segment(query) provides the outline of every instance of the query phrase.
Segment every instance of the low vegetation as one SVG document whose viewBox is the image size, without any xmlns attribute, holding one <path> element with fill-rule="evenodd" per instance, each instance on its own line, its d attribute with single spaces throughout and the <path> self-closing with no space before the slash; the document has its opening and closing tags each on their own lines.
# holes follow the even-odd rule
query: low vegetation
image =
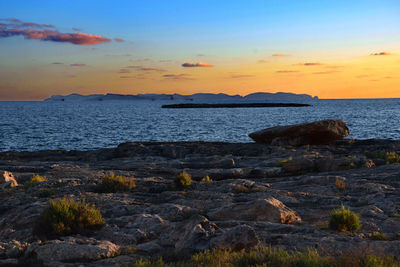
<svg viewBox="0 0 400 267">
<path fill-rule="evenodd" d="M 380 151 L 382 152 L 377 152 L 374 154 L 374 158 L 378 158 L 383 159 L 385 160 L 387 165 L 395 163 L 400 163 L 400 155 L 399 155 L 395 152 L 390 152 Z"/>
<path fill-rule="evenodd" d="M 201 182 L 203 183 L 212 182 L 213 181 L 207 174 L 206 176 L 202 178 Z"/>
<path fill-rule="evenodd" d="M 293 159 L 292 157 L 288 157 L 290 158 L 279 161 L 274 165 L 277 167 L 282 167 L 293 160 Z"/>
<path fill-rule="evenodd" d="M 35 228 L 35 233 L 39 235 L 39 236 L 52 237 L 64 236 L 72 234 L 82 234 L 91 231 L 100 229 L 105 223 L 103 218 L 99 209 L 95 208 L 95 206 L 82 201 L 77 202 L 73 200 L 66 199 L 51 200 L 41 215 Z"/>
<path fill-rule="evenodd" d="M 392 257 L 381 257 L 373 255 L 365 255 L 364 253 L 344 254 L 339 257 L 325 256 L 321 255 L 315 250 L 310 250 L 306 252 L 289 252 L 285 250 L 268 247 L 260 247 L 245 251 L 215 250 L 202 252 L 195 254 L 187 260 L 164 262 L 162 258 L 158 258 L 153 260 L 138 260 L 131 266 L 138 267 L 148 267 L 153 266 L 161 267 L 172 266 L 189 267 L 211 266 L 215 267 L 232 266 L 238 267 L 259 266 L 269 266 L 280 267 L 299 266 L 342 267 L 362 267 L 395 266 L 400 266 L 400 262 Z"/>
<path fill-rule="evenodd" d="M 110 173 L 103 177 L 100 184 L 97 185 L 96 190 L 97 192 L 102 193 L 112 193 L 130 190 L 131 189 L 135 189 L 136 185 L 134 178 L 132 177 L 129 178 L 124 176 L 117 176 L 113 173 Z"/>
<path fill-rule="evenodd" d="M 25 186 L 30 186 L 36 183 L 44 182 L 48 180 L 47 179 L 46 177 L 35 174 L 35 175 L 32 176 L 30 180 L 24 183 Z"/>
<path fill-rule="evenodd" d="M 370 237 L 371 240 L 386 240 L 388 239 L 386 234 L 382 233 L 380 233 L 376 232 L 378 233 L 373 233 Z"/>
<path fill-rule="evenodd" d="M 341 232 L 352 231 L 356 231 L 360 229 L 361 225 L 359 217 L 353 212 L 352 212 L 348 209 L 346 209 L 342 204 L 341 209 L 333 210 L 330 214 L 329 228 L 333 230 L 336 230 Z"/>
<path fill-rule="evenodd" d="M 53 196 L 55 193 L 53 189 L 51 188 L 45 188 L 41 190 L 38 195 L 41 198 L 45 198 Z"/>
<path fill-rule="evenodd" d="M 183 172 L 177 175 L 174 181 L 176 186 L 179 188 L 184 188 L 189 187 L 192 183 L 192 179 L 190 175 L 190 174 L 185 171 L 183 171 Z"/>
</svg>

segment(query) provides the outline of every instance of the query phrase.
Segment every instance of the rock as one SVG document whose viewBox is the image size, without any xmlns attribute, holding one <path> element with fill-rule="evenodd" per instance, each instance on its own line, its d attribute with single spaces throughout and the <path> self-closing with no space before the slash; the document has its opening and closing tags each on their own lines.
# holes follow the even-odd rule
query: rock
<svg viewBox="0 0 400 267">
<path fill-rule="evenodd" d="M 211 248 L 222 249 L 230 249 L 235 250 L 248 249 L 258 245 L 260 242 L 259 238 L 253 228 L 247 225 L 241 225 L 234 227 L 224 233 L 223 234 L 212 239 L 210 244 Z"/>
<path fill-rule="evenodd" d="M 7 171 L 2 171 L 2 175 L 0 175 L 0 186 L 3 188 L 10 187 L 14 187 L 18 186 L 18 184 L 14 177 L 12 173 Z"/>
<path fill-rule="evenodd" d="M 227 206 L 222 207 L 210 212 L 208 215 L 210 219 L 215 220 L 222 221 L 233 220 L 256 221 L 265 221 L 277 223 L 281 223 L 288 224 L 301 221 L 300 217 L 292 210 L 288 208 L 280 201 L 272 197 L 265 199 L 260 199 L 253 201 L 238 203 L 231 204 Z"/>
<path fill-rule="evenodd" d="M 211 223 L 208 219 L 203 216 L 199 215 L 194 215 L 193 217 L 185 221 L 178 223 L 168 231 L 165 231 L 160 237 L 160 241 L 161 245 L 166 246 L 173 246 L 177 252 L 194 252 L 209 249 L 210 245 L 209 243 L 212 237 L 216 236 L 217 228 L 215 224 Z"/>
<path fill-rule="evenodd" d="M 272 143 L 275 145 L 292 145 L 296 146 L 305 145 L 319 145 L 328 144 L 334 141 L 348 136 L 349 130 L 346 124 L 343 120 L 324 120 L 322 121 L 284 126 L 278 126 L 257 131 L 249 134 L 250 138 L 259 143 Z"/>
<path fill-rule="evenodd" d="M 78 239 L 70 237 L 65 240 L 52 240 L 45 243 L 35 242 L 28 247 L 26 254 L 36 253 L 38 259 L 45 262 L 64 261 L 73 261 L 77 262 L 84 261 L 98 260 L 115 256 L 119 254 L 119 246 L 105 240 L 100 241 L 92 239 Z"/>
</svg>

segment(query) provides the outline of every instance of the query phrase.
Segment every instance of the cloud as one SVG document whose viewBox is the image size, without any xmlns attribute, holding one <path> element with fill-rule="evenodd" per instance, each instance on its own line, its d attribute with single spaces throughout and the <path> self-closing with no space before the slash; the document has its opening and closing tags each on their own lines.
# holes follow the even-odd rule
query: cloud
<svg viewBox="0 0 400 267">
<path fill-rule="evenodd" d="M 332 65 L 330 66 L 326 66 L 324 67 L 334 69 L 338 68 L 342 68 L 345 66 L 336 65 Z"/>
<path fill-rule="evenodd" d="M 133 78 L 130 76 L 121 76 L 118 78 Z"/>
<path fill-rule="evenodd" d="M 165 74 L 164 76 L 163 74 L 164 79 L 169 80 L 193 80 L 195 79 L 191 78 L 188 77 L 192 75 L 186 74 Z"/>
<path fill-rule="evenodd" d="M 387 52 L 379 52 L 370 54 L 372 56 L 380 56 L 391 55 L 391 53 Z"/>
<path fill-rule="evenodd" d="M 263 64 L 261 63 L 265 63 L 269 62 L 263 59 L 258 60 L 257 63 Z"/>
<path fill-rule="evenodd" d="M 73 27 L 72 30 L 75 31 L 79 32 L 82 31 L 80 28 Z"/>
<path fill-rule="evenodd" d="M 126 41 L 120 38 L 114 38 L 114 41 L 117 42 L 124 42 Z"/>
<path fill-rule="evenodd" d="M 304 63 L 300 62 L 302 63 L 298 63 L 298 65 L 309 66 L 313 66 L 324 65 L 322 63 L 316 62 L 308 62 Z"/>
<path fill-rule="evenodd" d="M 255 77 L 255 75 L 250 75 L 242 74 L 238 74 L 236 75 L 232 75 L 231 78 L 246 78 Z"/>
<path fill-rule="evenodd" d="M 30 39 L 46 41 L 59 42 L 64 42 L 71 43 L 77 45 L 93 45 L 110 42 L 111 40 L 103 36 L 83 33 L 62 33 L 57 30 L 49 29 L 50 28 L 54 28 L 54 26 L 49 24 L 40 24 L 29 22 L 23 22 L 17 19 L 4 19 L 10 23 L 4 24 L 4 22 L 0 28 L 0 38 L 3 38 L 17 36 L 22 36 L 26 39 Z"/>
<path fill-rule="evenodd" d="M 123 68 L 128 69 L 135 69 L 139 71 L 152 71 L 163 72 L 166 70 L 159 68 L 151 67 L 147 67 L 139 66 L 133 65 L 135 66 L 127 66 Z"/>
<path fill-rule="evenodd" d="M 282 57 L 287 56 L 289 55 L 278 53 L 274 54 L 271 55 L 274 57 Z"/>
<path fill-rule="evenodd" d="M 59 65 L 63 65 L 65 63 L 59 62 L 54 62 L 50 64 Z"/>
<path fill-rule="evenodd" d="M 131 73 L 131 71 L 127 69 L 119 69 L 121 70 L 117 73 Z"/>
<path fill-rule="evenodd" d="M 200 53 L 200 54 L 195 55 L 198 57 L 203 57 L 207 55 L 203 54 Z"/>
<path fill-rule="evenodd" d="M 296 73 L 300 71 L 297 70 L 280 70 L 276 71 L 276 73 Z"/>
<path fill-rule="evenodd" d="M 213 65 L 211 64 L 206 63 L 202 62 L 195 63 L 191 62 L 185 62 L 187 63 L 183 63 L 182 66 L 183 67 L 213 67 Z"/>
<path fill-rule="evenodd" d="M 323 71 L 319 72 L 313 72 L 312 74 L 320 75 L 323 74 L 330 74 L 340 72 L 338 71 Z"/>
<path fill-rule="evenodd" d="M 78 63 L 73 63 L 75 64 L 70 64 L 70 66 L 75 67 L 82 67 L 86 66 L 86 64 Z"/>
</svg>

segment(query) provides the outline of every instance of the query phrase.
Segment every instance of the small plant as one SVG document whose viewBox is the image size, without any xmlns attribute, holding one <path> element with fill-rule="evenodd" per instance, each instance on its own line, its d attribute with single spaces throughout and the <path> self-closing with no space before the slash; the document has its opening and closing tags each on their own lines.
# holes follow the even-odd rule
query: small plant
<svg viewBox="0 0 400 267">
<path fill-rule="evenodd" d="M 345 185 L 344 181 L 342 179 L 336 178 L 335 184 L 337 189 L 341 190 L 342 191 L 344 190 L 346 186 Z"/>
<path fill-rule="evenodd" d="M 51 237 L 64 236 L 72 234 L 81 234 L 88 231 L 101 229 L 100 228 L 106 223 L 102 216 L 100 210 L 89 204 L 84 201 L 78 202 L 77 201 L 65 199 L 51 200 L 48 207 L 42 213 L 35 228 L 34 232 L 40 236 Z"/>
<path fill-rule="evenodd" d="M 336 230 L 342 232 L 359 230 L 361 228 L 361 224 L 358 216 L 353 212 L 352 212 L 348 209 L 346 209 L 342 204 L 341 209 L 335 210 L 333 210 L 330 214 L 329 228 L 333 230 Z"/>
<path fill-rule="evenodd" d="M 350 162 L 346 168 L 348 170 L 357 168 L 356 164 L 354 162 Z"/>
<path fill-rule="evenodd" d="M 38 195 L 41 198 L 45 198 L 53 196 L 55 193 L 53 189 L 51 188 L 46 188 L 42 190 L 41 190 Z"/>
<path fill-rule="evenodd" d="M 291 157 L 287 158 L 289 159 L 285 159 L 280 161 L 275 164 L 276 167 L 282 167 L 293 160 L 293 158 Z"/>
<path fill-rule="evenodd" d="M 202 178 L 201 182 L 203 183 L 212 182 L 213 181 L 207 174 L 206 176 Z"/>
<path fill-rule="evenodd" d="M 188 187 L 192 184 L 192 180 L 190 174 L 185 171 L 183 171 L 183 172 L 177 175 L 174 181 L 177 187 L 184 188 Z"/>
<path fill-rule="evenodd" d="M 399 213 L 395 213 L 393 216 L 393 217 L 400 218 L 400 214 Z"/>
<path fill-rule="evenodd" d="M 373 233 L 370 238 L 372 240 L 387 240 L 387 238 L 386 234 L 382 233 L 375 232 L 377 233 Z"/>
<path fill-rule="evenodd" d="M 377 152 L 374 154 L 374 158 L 378 158 L 383 159 L 385 160 L 387 165 L 395 163 L 400 163 L 400 155 L 399 155 L 395 152 L 388 152 L 380 151 L 382 152 Z"/>
<path fill-rule="evenodd" d="M 113 193 L 121 191 L 125 191 L 130 189 L 134 189 L 136 186 L 134 178 L 128 178 L 124 176 L 117 176 L 113 173 L 111 173 L 103 177 L 101 183 L 96 187 L 96 191 L 102 193 Z"/>
<path fill-rule="evenodd" d="M 32 176 L 30 180 L 24 183 L 25 186 L 28 186 L 33 185 L 33 184 L 47 181 L 47 178 L 36 174 Z"/>
</svg>

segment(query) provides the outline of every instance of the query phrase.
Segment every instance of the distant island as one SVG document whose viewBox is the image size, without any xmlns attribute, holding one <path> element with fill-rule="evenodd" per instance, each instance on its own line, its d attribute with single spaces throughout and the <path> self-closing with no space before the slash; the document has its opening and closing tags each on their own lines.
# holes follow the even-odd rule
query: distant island
<svg viewBox="0 0 400 267">
<path fill-rule="evenodd" d="M 265 107 L 303 107 L 312 106 L 308 104 L 290 103 L 234 103 L 210 104 L 196 104 L 188 103 L 190 104 L 184 103 L 186 104 L 176 104 L 162 105 L 162 108 L 178 109 L 187 108 L 244 108 Z"/>
<path fill-rule="evenodd" d="M 54 95 L 44 100 L 45 101 L 108 101 L 123 100 L 138 101 L 142 100 L 149 101 L 181 101 L 196 102 L 200 101 L 219 102 L 228 101 L 233 102 L 272 101 L 307 101 L 318 100 L 318 96 L 313 96 L 306 94 L 299 94 L 279 92 L 275 93 L 258 92 L 243 96 L 239 95 L 230 95 L 221 93 L 217 94 L 207 93 L 198 93 L 190 95 L 172 94 L 140 94 L 134 95 L 112 94 L 111 93 L 105 94 L 79 95 L 81 94 L 59 95 Z"/>
</svg>

